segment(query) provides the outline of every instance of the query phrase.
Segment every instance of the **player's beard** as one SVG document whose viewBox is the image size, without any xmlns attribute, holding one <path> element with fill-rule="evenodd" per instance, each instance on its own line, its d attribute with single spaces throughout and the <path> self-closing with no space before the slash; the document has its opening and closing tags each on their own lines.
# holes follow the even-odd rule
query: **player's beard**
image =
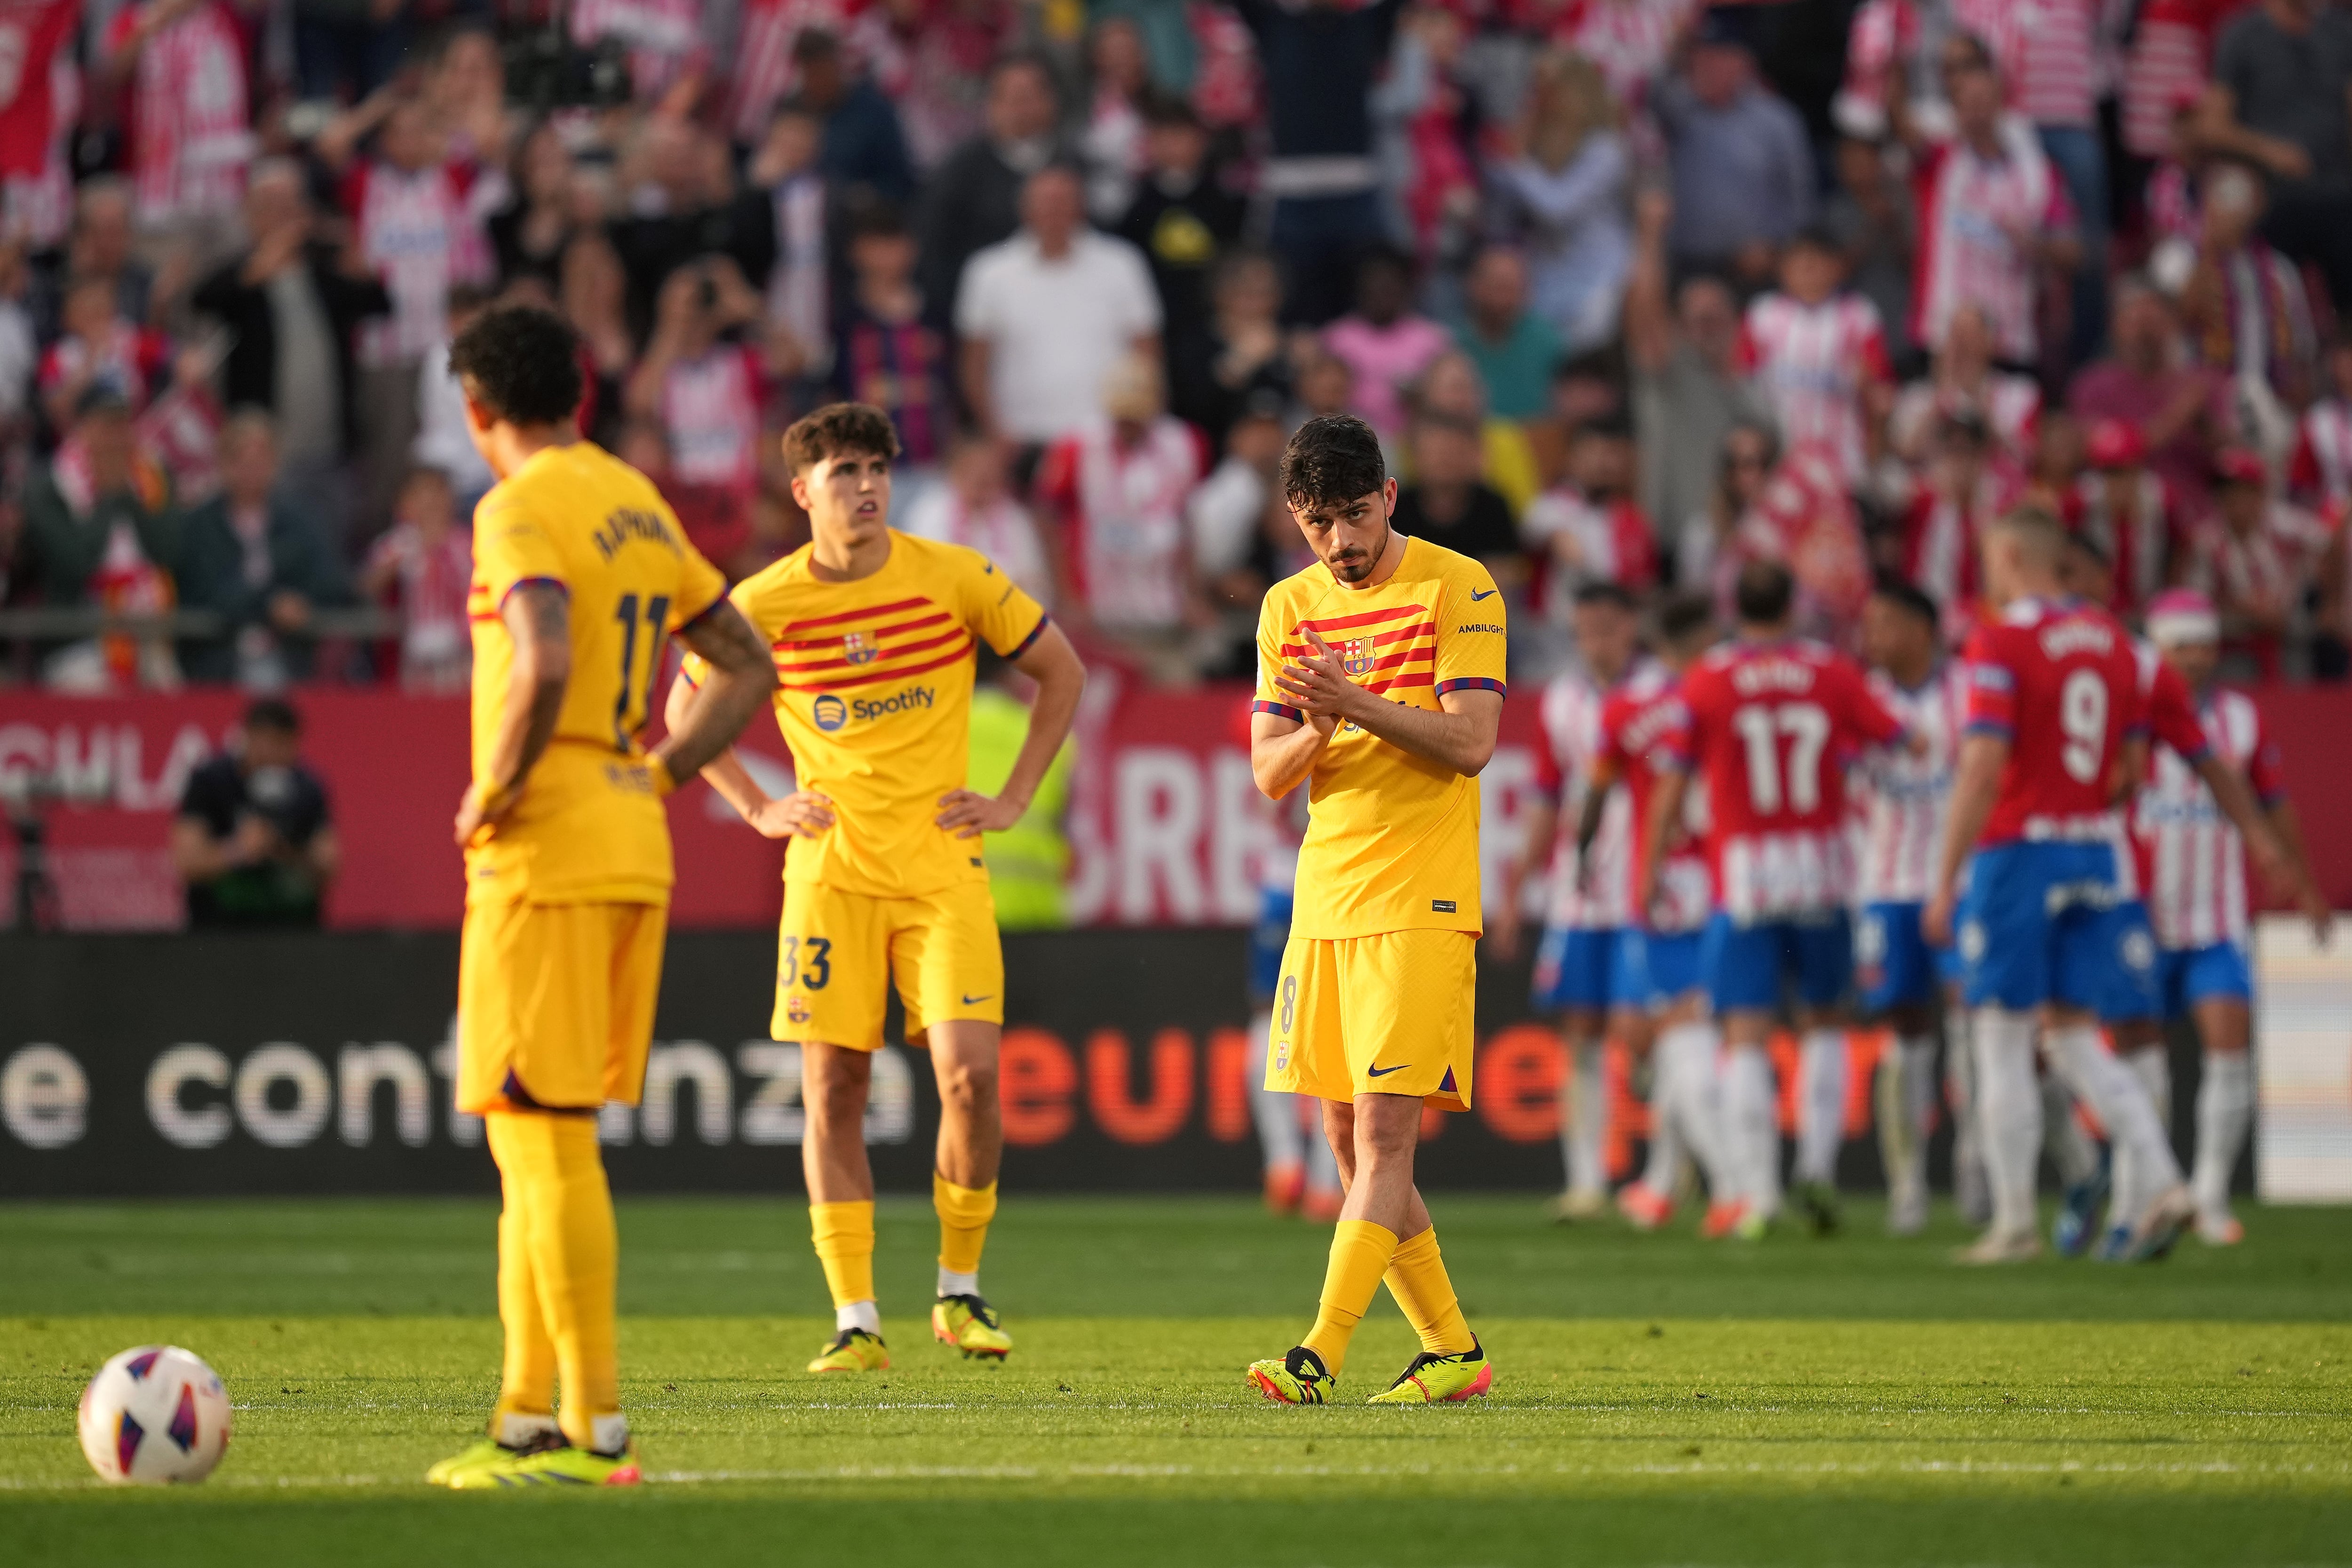
<svg viewBox="0 0 2352 1568">
<path fill-rule="evenodd" d="M 1339 555 L 1325 563 L 1338 582 L 1353 584 L 1361 582 L 1376 569 L 1390 545 L 1393 532 L 1393 521 L 1384 519 L 1383 532 L 1380 547 L 1360 556 Z"/>
</svg>

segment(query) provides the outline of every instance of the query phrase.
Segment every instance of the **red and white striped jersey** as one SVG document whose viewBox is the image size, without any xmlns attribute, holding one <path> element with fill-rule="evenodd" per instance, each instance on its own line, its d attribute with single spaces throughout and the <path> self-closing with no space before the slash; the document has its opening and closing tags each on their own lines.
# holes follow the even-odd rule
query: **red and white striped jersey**
<svg viewBox="0 0 2352 1568">
<path fill-rule="evenodd" d="M 1866 386 L 1890 379 L 1891 372 L 1881 321 L 1874 306 L 1863 296 L 1842 292 L 1814 306 L 1777 291 L 1759 296 L 1747 310 L 1738 345 L 1738 361 L 1772 411 L 1785 446 L 1815 443 L 1835 452 L 1850 480 L 1860 479 L 1864 465 L 1863 394 Z"/>
<path fill-rule="evenodd" d="M 1049 448 L 1041 467 L 1038 493 L 1055 508 L 1066 527 L 1076 573 L 1090 614 L 1106 626 L 1167 631 L 1182 622 L 1192 532 L 1184 504 L 1205 470 L 1205 452 L 1200 436 L 1185 421 L 1164 416 L 1153 422 L 1133 447 L 1121 445 L 1110 418 L 1099 415 Z"/>
<path fill-rule="evenodd" d="M 1853 884 L 1853 848 L 1846 819 L 1845 769 L 1867 749 L 1899 739 L 1903 723 L 1873 695 L 1860 668 L 1843 656 L 1819 643 L 1793 639 L 1764 644 L 1742 642 L 1713 649 L 1694 666 L 1682 684 L 1689 725 L 1672 748 L 1707 794 L 1711 853 L 1718 907 L 1742 923 L 1832 910 L 1846 904 Z"/>
<path fill-rule="evenodd" d="M 1538 705 L 1542 738 L 1537 759 L 1537 786 L 1559 805 L 1559 825 L 1549 865 L 1550 889 L 1546 907 L 1548 923 L 1556 927 L 1604 930 L 1637 923 L 1633 897 L 1634 879 L 1633 803 L 1630 793 L 1612 792 L 1605 804 L 1600 827 L 1586 854 L 1590 874 L 1580 888 L 1575 847 L 1578 822 L 1593 783 L 1603 744 L 1601 716 L 1609 699 L 1619 691 L 1658 685 L 1655 667 L 1638 661 L 1620 681 L 1604 689 L 1586 672 L 1573 670 L 1559 676 L 1545 688 Z"/>
<path fill-rule="evenodd" d="M 1915 499 L 1905 519 L 1902 536 L 1906 572 L 1911 582 L 1943 606 L 1945 630 L 1955 640 L 1962 638 L 1974 621 L 1979 589 L 1979 535 L 2012 500 L 2016 487 L 2001 471 L 1988 466 L 1980 475 L 1973 493 L 1966 498 L 1947 496 L 1935 489 L 1923 489 Z"/>
<path fill-rule="evenodd" d="M 1696 6 L 1695 0 L 1573 0 L 1553 30 L 1553 37 L 1595 65 L 1610 89 L 1612 100 L 1631 116 L 1643 115 L 1648 92 L 1672 51 L 1675 37 Z"/>
<path fill-rule="evenodd" d="M 1531 500 L 1520 522 L 1520 534 L 1529 546 L 1548 552 L 1538 605 L 1545 615 L 1563 624 L 1569 619 L 1574 594 L 1586 582 L 1610 582 L 1639 594 L 1654 584 L 1659 575 L 1655 534 L 1639 505 L 1627 497 L 1597 503 L 1564 482 Z M 1554 541 L 1563 535 L 1571 542 L 1572 550 L 1564 553 Z M 1573 553 L 1574 567 L 1564 565 L 1565 554 Z"/>
<path fill-rule="evenodd" d="M 797 72 L 793 58 L 793 49 L 802 31 L 815 28 L 842 39 L 847 29 L 845 8 L 836 0 L 751 0 L 742 10 L 737 51 L 730 78 L 725 120 L 736 141 L 756 148 L 763 139 L 772 109 L 797 88 Z"/>
<path fill-rule="evenodd" d="M 1922 755 L 1887 747 L 1867 754 L 1856 771 L 1864 803 L 1856 892 L 1858 902 L 1926 901 L 1933 892 L 1967 702 L 1967 668 L 1956 660 L 1941 664 L 1917 689 L 1906 689 L 1882 670 L 1870 671 L 1870 689 L 1885 707 L 1927 743 Z"/>
<path fill-rule="evenodd" d="M 761 458 L 762 374 L 757 353 L 743 345 L 721 342 L 698 357 L 672 362 L 662 386 L 662 412 L 672 451 L 672 473 L 682 483 L 712 486 L 747 499 L 757 487 Z"/>
<path fill-rule="evenodd" d="M 1901 455 L 1915 461 L 1925 452 L 1937 419 L 1946 415 L 1973 413 L 1985 421 L 2000 454 L 2011 465 L 2025 467 L 2037 439 L 2042 394 L 2032 377 L 1995 370 L 1988 372 L 1979 386 L 1970 390 L 1922 379 L 1906 384 L 1896 395 L 1888 418 L 1888 437 Z"/>
<path fill-rule="evenodd" d="M 2095 122 L 2094 27 L 2095 0 L 1953 0 L 1955 25 L 1983 38 L 1990 45 L 2006 87 L 2009 108 L 2036 125 L 2090 128 Z"/>
<path fill-rule="evenodd" d="M 2106 556 L 2113 568 L 2114 595 L 2108 607 L 2120 616 L 2135 616 L 2166 586 L 2180 542 L 2170 497 L 2161 479 L 2150 468 L 2114 477 L 2087 472 L 2078 479 L 2074 495 L 2081 513 L 2077 530 Z"/>
<path fill-rule="evenodd" d="M 1600 761 L 1622 786 L 1631 808 L 1632 854 L 1636 860 L 1644 843 L 1656 783 L 1664 773 L 1681 770 L 1674 748 L 1689 725 L 1679 677 L 1654 664 L 1637 678 L 1620 684 L 1605 699 L 1600 713 Z M 1685 934 L 1704 928 L 1713 910 L 1713 877 L 1706 851 L 1709 826 L 1705 789 L 1693 786 L 1684 792 L 1682 837 L 1667 847 L 1657 878 L 1657 893 L 1649 910 L 1635 910 L 1635 922 L 1659 934 Z"/>
<path fill-rule="evenodd" d="M 449 287 L 456 282 L 488 283 L 494 278 L 494 265 L 483 226 L 485 197 L 496 198 L 469 163 L 449 163 L 408 172 L 379 158 L 356 163 L 345 179 L 341 201 L 355 227 L 360 254 L 381 274 L 393 306 L 390 315 L 362 324 L 358 342 L 361 364 L 371 368 L 416 362 L 447 336 L 446 301 Z"/>
<path fill-rule="evenodd" d="M 1979 307 L 1991 325 L 1998 356 L 2021 364 L 2036 361 L 2039 344 L 2035 321 L 2035 264 L 2010 237 L 2013 228 L 2045 233 L 2071 231 L 2076 220 L 2063 184 L 2043 153 L 2030 122 L 2013 114 L 2002 120 L 1997 155 L 1983 156 L 1964 142 L 1947 142 L 1928 148 L 1917 161 L 1916 177 L 1919 239 L 1915 264 L 1913 338 L 1939 351 L 1953 313 L 1965 303 Z"/>
<path fill-rule="evenodd" d="M 569 21 L 573 42 L 589 48 L 607 37 L 625 42 L 633 93 L 641 101 L 656 100 L 709 53 L 701 31 L 703 6 L 700 0 L 573 0 Z"/>
<path fill-rule="evenodd" d="M 200 3 L 149 38 L 138 54 L 131 95 L 131 163 L 137 213 L 144 225 L 232 214 L 242 201 L 246 166 L 253 155 L 242 41 L 224 5 Z M 127 47 L 148 4 L 136 4 L 119 11 L 107 33 L 110 55 Z"/>
<path fill-rule="evenodd" d="M 2352 397 L 2340 396 L 2315 402 L 2304 416 L 2290 479 L 2296 492 L 2315 507 L 2322 508 L 2352 500 Z"/>
<path fill-rule="evenodd" d="M 2179 754 L 2165 747 L 2154 756 L 2149 780 L 2134 801 L 2134 838 L 2144 849 L 2145 894 L 2159 946 L 2183 951 L 2248 939 L 2248 898 L 2242 838 L 2237 828 L 2221 815 L 2208 785 Z M 2257 799 L 2267 808 L 2284 796 L 2283 767 L 2276 745 L 2265 732 L 2255 703 L 2242 692 L 2219 688 L 2204 695 L 2197 712 L 2209 743 L 2225 763 L 2243 772 Z"/>
<path fill-rule="evenodd" d="M 2154 644 L 2145 637 L 2134 637 L 2131 645 L 2142 709 L 2146 718 L 2152 756 L 2159 751 L 2194 770 L 2209 752 L 2210 743 L 2197 710 L 2197 701 L 2183 678 L 2163 658 Z M 2124 896 L 2138 897 L 2153 877 L 2153 847 L 2130 833 L 2126 822 L 2125 837 L 2129 853 L 2120 857 Z"/>
</svg>

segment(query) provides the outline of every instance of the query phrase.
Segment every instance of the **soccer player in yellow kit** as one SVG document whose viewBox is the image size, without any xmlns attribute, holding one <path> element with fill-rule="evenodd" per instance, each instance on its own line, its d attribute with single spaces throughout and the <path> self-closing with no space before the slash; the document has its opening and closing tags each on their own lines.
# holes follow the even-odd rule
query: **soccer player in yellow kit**
<svg viewBox="0 0 2352 1568">
<path fill-rule="evenodd" d="M 1293 921 L 1277 985 L 1265 1087 L 1318 1097 L 1346 1190 L 1315 1323 L 1298 1347 L 1249 1367 L 1250 1384 L 1269 1400 L 1321 1405 L 1331 1397 L 1354 1330 L 1383 1280 L 1421 1338 L 1423 1350 L 1373 1403 L 1450 1403 L 1486 1394 L 1492 1365 L 1459 1309 L 1412 1169 L 1424 1104 L 1464 1110 L 1472 1100 L 1475 940 L 1481 930 L 1477 775 L 1494 751 L 1505 691 L 1505 618 L 1495 581 L 1478 562 L 1392 529 L 1396 492 L 1371 427 L 1349 415 L 1310 419 L 1290 439 L 1281 464 L 1282 493 L 1318 562 L 1271 589 L 1262 605 L 1250 757 L 1257 785 L 1271 798 L 1309 786 L 1309 826 L 1300 850 Z"/>
<path fill-rule="evenodd" d="M 780 679 L 774 712 L 797 768 L 795 793 L 771 799 L 730 752 L 705 774 L 756 830 L 788 840 L 772 1037 L 802 1046 L 804 1169 L 814 1244 L 835 1306 L 836 1331 L 809 1370 L 852 1373 L 888 1366 L 873 1280 L 874 1185 L 862 1132 L 874 1051 L 881 1045 L 887 988 L 894 981 L 906 1010 L 908 1040 L 929 1046 L 942 1106 L 933 1189 L 940 1236 L 933 1336 L 970 1355 L 1002 1359 L 1013 1342 L 978 1288 L 978 1266 L 994 1210 L 1003 1136 L 997 1077 L 1004 972 L 980 835 L 1017 824 L 1067 734 L 1086 678 L 1076 653 L 1038 604 L 978 552 L 901 534 L 887 526 L 897 437 L 886 415 L 866 405 L 836 404 L 811 413 L 784 434 L 794 496 L 810 516 L 813 542 L 739 584 L 731 597 L 772 651 Z M 983 639 L 1039 687 L 1024 743 L 1002 792 L 992 797 L 965 789 L 977 644 Z M 689 658 L 668 699 L 673 727 L 696 715 L 699 662 Z"/>
<path fill-rule="evenodd" d="M 505 1341 L 504 1379 L 488 1435 L 427 1474 L 450 1487 L 634 1484 L 639 1474 L 619 1401 L 614 1325 L 617 1241 L 597 1140 L 597 1110 L 606 1100 L 635 1103 L 642 1086 L 659 976 L 673 862 L 661 796 L 731 742 L 775 684 L 762 643 L 723 597 L 724 580 L 695 550 L 649 480 L 579 437 L 572 416 L 583 392 L 573 332 L 548 311 L 508 309 L 481 317 L 451 345 L 471 436 L 499 481 L 478 507 L 469 609 L 473 637 L 472 777 L 455 820 L 468 879 L 459 977 L 457 1108 L 482 1115 L 502 1184 L 499 1294 Z M 714 671 L 694 719 L 649 753 L 637 740 L 673 634 Z"/>
</svg>

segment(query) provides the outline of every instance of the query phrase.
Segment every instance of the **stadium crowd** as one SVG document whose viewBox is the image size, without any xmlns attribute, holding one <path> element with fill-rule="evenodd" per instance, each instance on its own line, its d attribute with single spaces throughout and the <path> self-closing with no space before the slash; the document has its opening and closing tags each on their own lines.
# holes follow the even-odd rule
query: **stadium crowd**
<svg viewBox="0 0 2352 1568">
<path fill-rule="evenodd" d="M 899 526 L 982 547 L 1050 605 L 1087 652 L 1164 684 L 1246 672 L 1259 598 L 1307 559 L 1271 484 L 1285 433 L 1315 413 L 1349 408 L 1376 426 L 1403 482 L 1399 525 L 1480 558 L 1511 595 L 1515 685 L 1566 665 L 1575 591 L 1592 580 L 1729 593 L 1743 563 L 1766 555 L 1795 567 L 1804 626 L 1847 639 L 1879 574 L 1917 584 L 1959 632 L 1976 595 L 1976 530 L 2018 498 L 2038 498 L 2108 558 L 2127 616 L 2177 584 L 2213 598 L 2233 674 L 2342 679 L 2352 634 L 2352 14 L 2326 0 L 1786 0 L 1701 10 L 1688 0 L 5 0 L 19 69 L 0 117 L 0 639 L 5 679 L 79 690 L 217 679 L 266 691 L 302 679 L 462 685 L 470 507 L 488 484 L 446 363 L 450 334 L 492 300 L 553 304 L 580 332 L 590 434 L 656 479 L 707 555 L 740 577 L 806 541 L 774 435 L 810 406 L 845 396 L 886 408 L 904 445 Z"/>
</svg>

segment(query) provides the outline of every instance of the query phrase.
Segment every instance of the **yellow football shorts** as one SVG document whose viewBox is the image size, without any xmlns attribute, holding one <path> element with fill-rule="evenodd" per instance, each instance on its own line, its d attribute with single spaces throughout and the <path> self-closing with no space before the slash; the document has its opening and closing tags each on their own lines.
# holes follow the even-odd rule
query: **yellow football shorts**
<svg viewBox="0 0 2352 1568">
<path fill-rule="evenodd" d="M 541 904 L 517 900 L 469 905 L 463 928 L 459 977 L 457 1107 L 471 1113 L 514 1105 L 593 1110 L 607 1100 L 635 1103 L 642 1089 L 664 954 L 667 908 L 662 904 L 604 902 Z"/>
<path fill-rule="evenodd" d="M 1420 1096 L 1444 1110 L 1466 1110 L 1471 1102 L 1475 1020 L 1475 937 L 1469 932 L 1440 930 L 1412 930 L 1341 939 L 1291 938 L 1286 946 L 1276 994 L 1265 1088 L 1343 1101 L 1367 1092 Z"/>
<path fill-rule="evenodd" d="M 912 1043 L 930 1022 L 971 1020 L 1003 1022 L 1003 966 L 990 887 L 978 879 L 918 897 L 876 897 L 802 882 L 787 882 L 779 934 L 776 997 L 771 1037 L 781 1041 L 825 1043 L 868 1052 L 881 1046 L 888 985 L 894 982 L 907 1014 L 907 1034 Z"/>
</svg>

